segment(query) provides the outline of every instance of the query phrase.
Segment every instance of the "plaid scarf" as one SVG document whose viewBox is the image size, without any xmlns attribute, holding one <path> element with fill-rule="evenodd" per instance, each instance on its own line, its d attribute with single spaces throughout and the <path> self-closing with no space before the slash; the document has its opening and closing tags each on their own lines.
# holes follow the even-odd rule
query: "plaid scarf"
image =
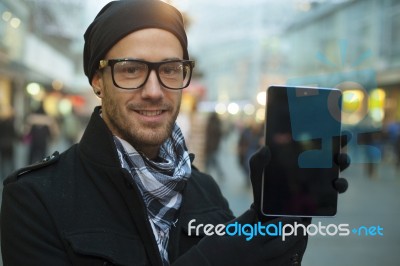
<svg viewBox="0 0 400 266">
<path fill-rule="evenodd" d="M 171 226 L 176 220 L 176 215 L 182 201 L 182 196 L 181 192 L 191 174 L 191 165 L 189 156 L 184 139 L 180 129 L 176 123 L 170 138 L 166 140 L 160 148 L 159 157 L 160 161 L 154 161 L 149 159 L 144 155 L 139 153 L 127 142 L 115 136 L 114 137 L 119 157 L 122 167 L 128 170 L 139 189 L 143 197 L 151 224 L 159 249 L 164 261 L 164 264 L 168 264 L 167 246 L 169 237 L 169 230 Z"/>
</svg>

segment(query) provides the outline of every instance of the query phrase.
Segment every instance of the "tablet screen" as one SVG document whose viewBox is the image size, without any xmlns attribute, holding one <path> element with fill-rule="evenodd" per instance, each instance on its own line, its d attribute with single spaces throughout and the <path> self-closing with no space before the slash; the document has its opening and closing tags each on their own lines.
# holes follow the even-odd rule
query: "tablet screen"
<svg viewBox="0 0 400 266">
<path fill-rule="evenodd" d="M 341 91 L 336 89 L 272 86 L 267 91 L 266 125 L 265 136 L 265 141 L 271 152 L 271 159 L 264 171 L 261 210 L 264 215 L 281 216 L 335 216 L 337 207 L 337 193 L 332 184 L 334 179 L 338 178 L 339 172 L 338 166 L 334 163 L 333 156 L 339 153 L 340 149 L 341 113 Z"/>
</svg>

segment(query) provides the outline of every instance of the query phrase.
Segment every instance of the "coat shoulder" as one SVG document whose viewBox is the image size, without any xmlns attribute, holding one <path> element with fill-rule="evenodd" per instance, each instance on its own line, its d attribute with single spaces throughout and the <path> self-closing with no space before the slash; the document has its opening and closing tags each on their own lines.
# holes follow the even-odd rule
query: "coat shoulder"
<svg viewBox="0 0 400 266">
<path fill-rule="evenodd" d="M 55 164 L 59 161 L 60 157 L 60 153 L 56 150 L 53 154 L 44 158 L 40 161 L 36 163 L 23 167 L 17 170 L 10 174 L 4 182 L 4 185 L 18 181 L 21 178 L 29 173 L 37 171 L 45 168 Z"/>
<path fill-rule="evenodd" d="M 45 158 L 38 162 L 21 168 L 15 171 L 8 176 L 4 181 L 4 186 L 14 183 L 18 182 L 25 181 L 36 183 L 45 182 L 51 179 L 53 181 L 61 178 L 56 178 L 59 176 L 61 177 L 68 173 L 72 169 L 72 165 L 76 163 L 76 150 L 75 145 L 60 154 L 57 150 L 51 155 Z"/>
</svg>

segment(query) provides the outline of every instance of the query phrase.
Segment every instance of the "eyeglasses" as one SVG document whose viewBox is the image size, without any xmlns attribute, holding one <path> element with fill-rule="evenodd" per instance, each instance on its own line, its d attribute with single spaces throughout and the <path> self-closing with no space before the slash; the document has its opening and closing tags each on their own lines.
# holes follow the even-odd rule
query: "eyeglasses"
<svg viewBox="0 0 400 266">
<path fill-rule="evenodd" d="M 115 86 L 124 89 L 137 89 L 143 86 L 148 80 L 151 70 L 155 70 L 159 82 L 165 87 L 169 89 L 177 90 L 185 88 L 189 85 L 191 79 L 192 71 L 195 65 L 195 62 L 190 60 L 171 60 L 159 62 L 149 62 L 141 60 L 131 59 L 111 59 L 107 60 L 100 60 L 99 70 L 109 66 L 111 67 L 112 79 Z"/>
</svg>

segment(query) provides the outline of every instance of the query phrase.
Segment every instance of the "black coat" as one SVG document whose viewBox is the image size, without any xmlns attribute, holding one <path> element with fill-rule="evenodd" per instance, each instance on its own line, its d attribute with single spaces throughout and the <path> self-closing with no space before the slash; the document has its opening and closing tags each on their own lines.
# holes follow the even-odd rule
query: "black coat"
<svg viewBox="0 0 400 266">
<path fill-rule="evenodd" d="M 129 174 L 120 164 L 112 135 L 99 115 L 99 108 L 96 108 L 80 142 L 61 154 L 53 156 L 44 162 L 19 171 L 5 181 L 1 214 L 1 228 L 2 252 L 4 265 L 102 265 L 106 262 L 118 265 L 162 265 L 161 259 L 140 193 Z M 215 224 L 224 223 L 234 218 L 226 201 L 212 177 L 201 173 L 194 168 L 183 192 L 183 202 L 179 214 L 178 222 L 170 233 L 169 250 L 169 260 L 173 262 L 199 241 L 200 237 L 188 236 L 187 229 L 189 220 L 196 219 L 198 223 L 208 223 Z M 193 264 L 199 260 L 192 258 Z"/>
</svg>

